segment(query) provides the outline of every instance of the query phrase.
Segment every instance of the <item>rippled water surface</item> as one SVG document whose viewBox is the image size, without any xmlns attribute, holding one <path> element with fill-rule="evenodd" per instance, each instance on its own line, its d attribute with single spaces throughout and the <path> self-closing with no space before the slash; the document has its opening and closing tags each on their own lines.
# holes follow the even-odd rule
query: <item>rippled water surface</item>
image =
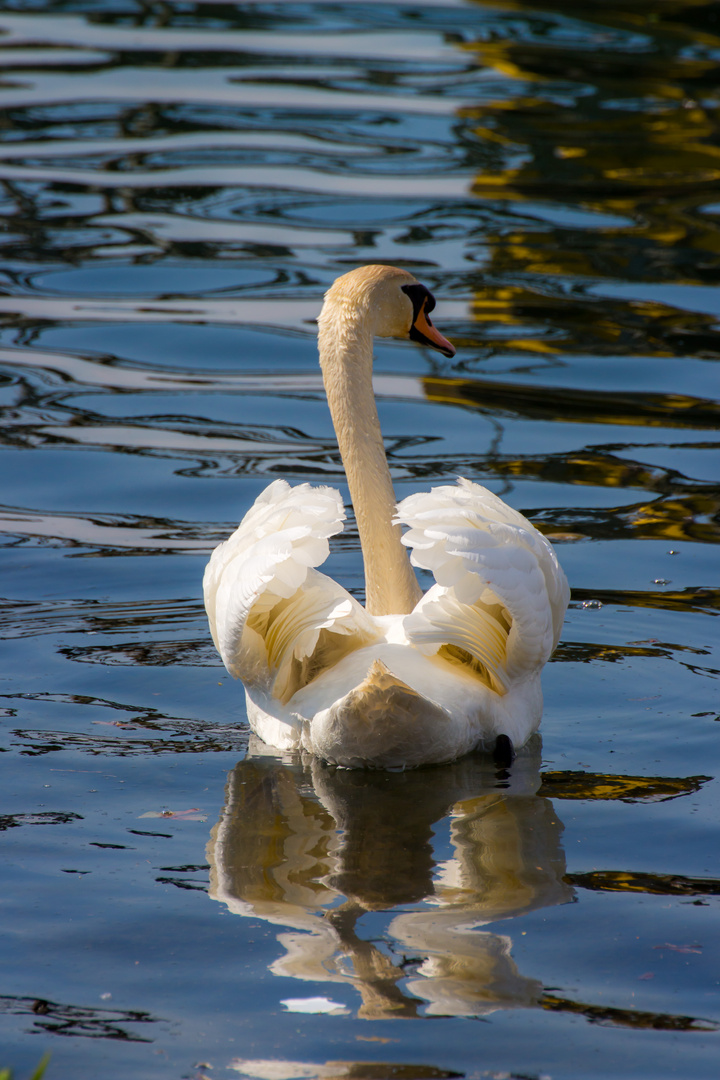
<svg viewBox="0 0 720 1080">
<path fill-rule="evenodd" d="M 0 15 L 0 245 L 2 711 L 0 817 L 3 851 L 0 1060 L 22 1080 L 49 1050 L 48 1080 L 111 1077 L 157 1080 L 237 1075 L 260 1078 L 715 1078 L 720 1060 L 718 716 L 720 239 L 720 8 L 700 0 L 562 2 L 438 0 L 223 4 L 180 0 L 7 0 Z M 325 289 L 339 272 L 369 261 L 406 266 L 436 293 L 438 325 L 459 347 L 452 362 L 403 342 L 377 343 L 375 390 L 399 496 L 460 474 L 483 482 L 524 512 L 555 542 L 574 591 L 561 645 L 546 672 L 543 732 L 505 775 L 481 757 L 405 775 L 345 772 L 272 754 L 248 738 L 241 690 L 218 663 L 202 609 L 200 582 L 206 557 L 273 477 L 345 484 L 317 368 L 314 321 Z M 361 597 L 363 568 L 353 522 L 335 545 L 329 569 Z"/>
</svg>

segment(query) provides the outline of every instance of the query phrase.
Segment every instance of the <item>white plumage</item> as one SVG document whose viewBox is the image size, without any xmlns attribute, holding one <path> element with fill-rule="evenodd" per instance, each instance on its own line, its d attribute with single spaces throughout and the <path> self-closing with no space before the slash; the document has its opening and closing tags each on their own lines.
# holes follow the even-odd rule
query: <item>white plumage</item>
<svg viewBox="0 0 720 1080">
<path fill-rule="evenodd" d="M 361 606 L 343 587 L 316 569 L 328 557 L 330 537 L 342 530 L 345 512 L 337 490 L 276 480 L 259 497 L 230 538 L 214 551 L 204 575 L 205 600 L 213 640 L 228 671 L 245 684 L 250 725 L 265 742 L 280 749 L 300 748 L 347 767 L 405 768 L 453 759 L 479 746 L 492 750 L 501 735 L 520 748 L 539 725 L 542 709 L 540 671 L 557 644 L 569 595 L 566 579 L 549 542 L 521 515 L 484 487 L 466 480 L 407 497 L 396 509 L 371 389 L 372 332 L 414 337 L 452 356 L 453 348 L 429 322 L 432 298 L 408 273 L 385 267 L 369 267 L 340 277 L 328 294 L 320 321 L 321 365 L 358 522 L 366 570 L 368 609 Z M 413 565 L 432 571 L 436 584 L 422 597 L 407 557 Z M 372 312 L 383 308 L 380 329 Z"/>
</svg>

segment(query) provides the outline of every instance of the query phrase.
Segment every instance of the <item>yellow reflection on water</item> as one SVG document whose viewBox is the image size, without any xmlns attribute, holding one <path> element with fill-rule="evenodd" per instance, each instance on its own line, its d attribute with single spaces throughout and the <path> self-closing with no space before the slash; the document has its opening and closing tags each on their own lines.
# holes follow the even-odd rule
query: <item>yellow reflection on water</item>
<svg viewBox="0 0 720 1080">
<path fill-rule="evenodd" d="M 534 7 L 539 19 L 551 22 L 554 12 L 577 16 L 576 8 L 561 2 L 539 4 L 474 0 L 493 19 L 499 10 L 515 12 L 527 22 L 524 35 L 497 33 L 456 45 L 482 72 L 477 98 L 458 111 L 471 160 L 481 160 L 472 182 L 472 194 L 490 208 L 505 200 L 508 213 L 489 217 L 483 230 L 481 267 L 473 276 L 474 318 L 496 353 L 509 351 L 552 354 L 606 351 L 668 357 L 690 351 L 702 350 L 704 334 L 713 357 L 718 355 L 714 318 L 639 295 L 623 301 L 599 298 L 586 292 L 602 282 L 714 285 L 720 265 L 720 221 L 710 209 L 717 200 L 720 157 L 716 78 L 717 63 L 707 50 L 718 48 L 710 4 L 660 4 L 653 0 L 627 6 L 599 3 L 582 8 L 587 23 L 580 38 L 569 26 L 564 35 L 538 31 L 531 24 Z M 508 339 L 507 328 L 527 329 Z"/>
</svg>

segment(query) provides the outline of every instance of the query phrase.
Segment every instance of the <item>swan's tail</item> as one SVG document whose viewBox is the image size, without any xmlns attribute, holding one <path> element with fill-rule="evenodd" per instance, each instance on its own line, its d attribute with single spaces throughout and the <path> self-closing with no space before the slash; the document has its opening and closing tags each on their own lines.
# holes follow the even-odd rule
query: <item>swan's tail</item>
<svg viewBox="0 0 720 1080">
<path fill-rule="evenodd" d="M 442 706 L 424 697 L 394 674 L 382 660 L 376 659 L 371 665 L 363 681 L 303 729 L 303 747 L 330 762 L 350 768 L 406 769 L 431 761 L 451 760 L 457 756 L 457 748 L 454 742 L 446 747 L 451 718 Z"/>
</svg>

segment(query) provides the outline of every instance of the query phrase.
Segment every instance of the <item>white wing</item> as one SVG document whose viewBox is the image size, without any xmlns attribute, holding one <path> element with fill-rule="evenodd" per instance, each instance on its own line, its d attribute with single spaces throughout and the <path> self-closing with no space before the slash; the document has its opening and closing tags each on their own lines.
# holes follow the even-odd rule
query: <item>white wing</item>
<svg viewBox="0 0 720 1080">
<path fill-rule="evenodd" d="M 279 479 L 266 488 L 229 538 L 215 549 L 206 568 L 203 583 L 206 609 L 214 642 L 229 673 L 249 685 L 261 687 L 283 702 L 327 664 L 328 656 L 342 655 L 377 636 L 361 606 L 338 584 L 312 568 L 324 562 L 329 552 L 328 538 L 342 530 L 345 513 L 339 493 L 330 487 L 314 488 L 306 483 L 293 488 Z"/>
<path fill-rule="evenodd" d="M 482 486 L 460 478 L 456 487 L 446 486 L 405 498 L 398 506 L 397 520 L 411 527 L 402 540 L 411 550 L 412 564 L 432 571 L 437 582 L 405 621 L 407 637 L 419 647 L 433 651 L 444 644 L 456 646 L 480 663 L 492 688 L 504 694 L 511 680 L 542 666 L 556 647 L 569 597 L 567 581 L 551 545 L 526 518 Z"/>
</svg>

